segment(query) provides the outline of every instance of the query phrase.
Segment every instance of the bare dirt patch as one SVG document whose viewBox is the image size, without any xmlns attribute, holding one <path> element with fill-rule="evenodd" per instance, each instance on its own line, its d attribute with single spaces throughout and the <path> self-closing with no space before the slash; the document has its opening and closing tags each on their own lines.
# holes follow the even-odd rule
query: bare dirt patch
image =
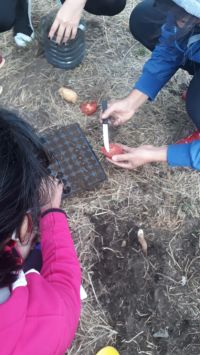
<svg viewBox="0 0 200 355">
<path fill-rule="evenodd" d="M 188 234 L 188 228 L 187 224 L 184 231 L 175 242 L 175 252 L 172 259 L 169 261 L 170 246 L 168 242 L 170 235 L 170 231 L 162 229 L 153 230 L 154 238 L 148 241 L 148 228 L 145 233 L 148 244 L 148 258 L 144 257 L 138 242 L 137 234 L 138 228 L 131 220 L 125 221 L 117 217 L 116 210 L 113 214 L 90 218 L 94 224 L 97 235 L 94 245 L 98 252 L 93 269 L 94 286 L 97 293 L 99 301 L 107 312 L 110 323 L 117 333 L 116 345 L 121 355 L 146 353 L 159 354 L 199 354 L 199 339 L 200 323 L 198 319 L 194 320 L 193 316 L 188 313 L 187 305 L 183 306 L 175 297 L 176 294 L 180 298 L 186 297 L 190 287 L 191 276 L 199 278 L 200 266 L 198 262 L 199 238 L 199 231 L 200 223 L 196 221 L 193 226 L 193 234 Z M 187 255 L 187 262 L 184 269 L 182 267 Z M 177 271 L 173 261 L 174 257 L 178 266 Z"/>
</svg>

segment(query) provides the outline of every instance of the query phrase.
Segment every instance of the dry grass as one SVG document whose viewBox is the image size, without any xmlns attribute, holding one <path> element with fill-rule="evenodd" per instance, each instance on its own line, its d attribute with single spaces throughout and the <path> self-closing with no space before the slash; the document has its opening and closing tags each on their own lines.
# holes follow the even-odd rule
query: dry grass
<svg viewBox="0 0 200 355">
<path fill-rule="evenodd" d="M 88 294 L 88 299 L 84 302 L 80 326 L 74 343 L 68 354 L 93 355 L 102 345 L 115 343 L 116 332 L 108 323 L 107 316 L 100 304 L 92 282 L 92 265 L 95 255 L 98 259 L 98 253 L 93 244 L 95 232 L 88 216 L 102 214 L 108 215 L 112 213 L 111 206 L 120 207 L 123 202 L 123 208 L 120 213 L 120 218 L 126 221 L 132 218 L 134 222 L 148 230 L 148 237 L 153 240 L 156 230 L 170 230 L 170 239 L 165 239 L 166 251 L 169 256 L 169 272 L 166 276 L 166 281 L 169 299 L 176 304 L 180 311 L 192 315 L 196 320 L 200 315 L 200 303 L 199 275 L 194 271 L 199 262 L 198 254 L 192 259 L 186 255 L 184 260 L 177 260 L 176 244 L 186 225 L 191 225 L 187 231 L 192 234 L 192 221 L 199 218 L 200 210 L 200 180 L 199 173 L 181 169 L 169 169 L 163 165 L 147 166 L 137 171 L 130 172 L 117 169 L 103 162 L 109 180 L 97 191 L 68 200 L 65 205 L 82 265 L 83 271 L 83 284 Z M 58 94 L 59 87 L 64 85 L 73 88 L 79 94 L 80 102 L 88 99 L 117 98 L 127 94 L 140 72 L 149 52 L 132 38 L 128 30 L 128 21 L 131 10 L 137 1 L 129 0 L 125 11 L 113 19 L 96 17 L 86 14 L 87 26 L 87 56 L 82 66 L 71 72 L 66 72 L 56 69 L 49 65 L 41 55 L 37 55 L 38 49 L 36 44 L 26 50 L 19 50 L 14 47 L 11 33 L 2 34 L 0 40 L 0 49 L 6 60 L 6 65 L 0 72 L 0 84 L 4 87 L 0 105 L 16 109 L 40 131 L 55 125 L 64 125 L 74 122 L 79 122 L 97 152 L 102 143 L 98 117 L 88 119 L 81 114 L 78 105 L 70 105 L 62 101 Z M 147 104 L 138 112 L 130 123 L 112 132 L 113 140 L 133 146 L 145 143 L 158 145 L 173 142 L 193 129 L 186 114 L 184 105 L 179 98 L 180 85 L 188 81 L 188 77 L 180 71 L 175 77 L 162 92 L 153 104 Z M 50 10 L 54 2 L 45 0 L 34 0 L 34 24 L 38 26 L 39 18 Z M 182 275 L 186 275 L 189 280 L 187 290 L 180 292 L 177 288 Z M 156 354 L 155 346 L 146 339 L 149 350 L 141 353 L 151 355 Z M 133 341 L 137 341 L 137 334 L 133 334 Z"/>
</svg>

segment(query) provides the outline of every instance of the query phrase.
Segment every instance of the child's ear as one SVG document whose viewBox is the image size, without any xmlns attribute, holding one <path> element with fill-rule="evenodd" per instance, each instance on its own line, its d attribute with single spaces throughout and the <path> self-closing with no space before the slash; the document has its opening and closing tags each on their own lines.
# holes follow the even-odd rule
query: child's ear
<svg viewBox="0 0 200 355">
<path fill-rule="evenodd" d="M 27 236 L 29 233 L 29 220 L 28 215 L 25 215 L 22 222 L 19 232 L 19 238 L 22 244 L 23 244 L 23 242 L 27 241 Z"/>
</svg>

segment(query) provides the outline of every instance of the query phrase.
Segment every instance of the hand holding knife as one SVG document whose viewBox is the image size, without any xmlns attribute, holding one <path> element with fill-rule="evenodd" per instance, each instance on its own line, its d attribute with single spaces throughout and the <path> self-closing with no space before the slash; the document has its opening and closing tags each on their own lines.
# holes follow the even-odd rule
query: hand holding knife
<svg viewBox="0 0 200 355">
<path fill-rule="evenodd" d="M 109 132 L 108 128 L 109 118 L 105 119 L 104 119 L 102 124 L 103 126 L 103 138 L 104 146 L 107 152 L 109 152 L 110 148 L 109 141 Z M 107 108 L 107 102 L 108 101 L 104 100 L 102 102 L 102 111 L 104 112 Z"/>
</svg>

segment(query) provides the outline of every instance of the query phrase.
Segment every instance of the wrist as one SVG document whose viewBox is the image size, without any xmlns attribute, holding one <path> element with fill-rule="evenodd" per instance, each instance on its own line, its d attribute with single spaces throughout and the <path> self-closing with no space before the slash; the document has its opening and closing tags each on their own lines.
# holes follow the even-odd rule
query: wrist
<svg viewBox="0 0 200 355">
<path fill-rule="evenodd" d="M 50 208 L 48 209 L 47 209 L 41 213 L 41 218 L 45 216 L 49 213 L 63 213 L 66 217 L 66 215 L 65 211 L 59 208 Z"/>
<path fill-rule="evenodd" d="M 41 217 L 44 213 L 45 215 L 47 211 L 50 212 L 48 211 L 63 210 L 60 208 L 60 204 L 55 203 L 53 204 L 49 204 L 45 205 L 40 208 L 40 211 Z"/>
<path fill-rule="evenodd" d="M 167 146 L 163 146 L 161 147 L 154 147 L 152 148 L 151 157 L 151 162 L 167 162 Z"/>
<path fill-rule="evenodd" d="M 136 89 L 133 89 L 129 95 L 127 97 L 128 102 L 134 112 L 136 112 L 142 104 L 146 102 L 148 100 L 148 96 L 140 91 Z"/>
</svg>

